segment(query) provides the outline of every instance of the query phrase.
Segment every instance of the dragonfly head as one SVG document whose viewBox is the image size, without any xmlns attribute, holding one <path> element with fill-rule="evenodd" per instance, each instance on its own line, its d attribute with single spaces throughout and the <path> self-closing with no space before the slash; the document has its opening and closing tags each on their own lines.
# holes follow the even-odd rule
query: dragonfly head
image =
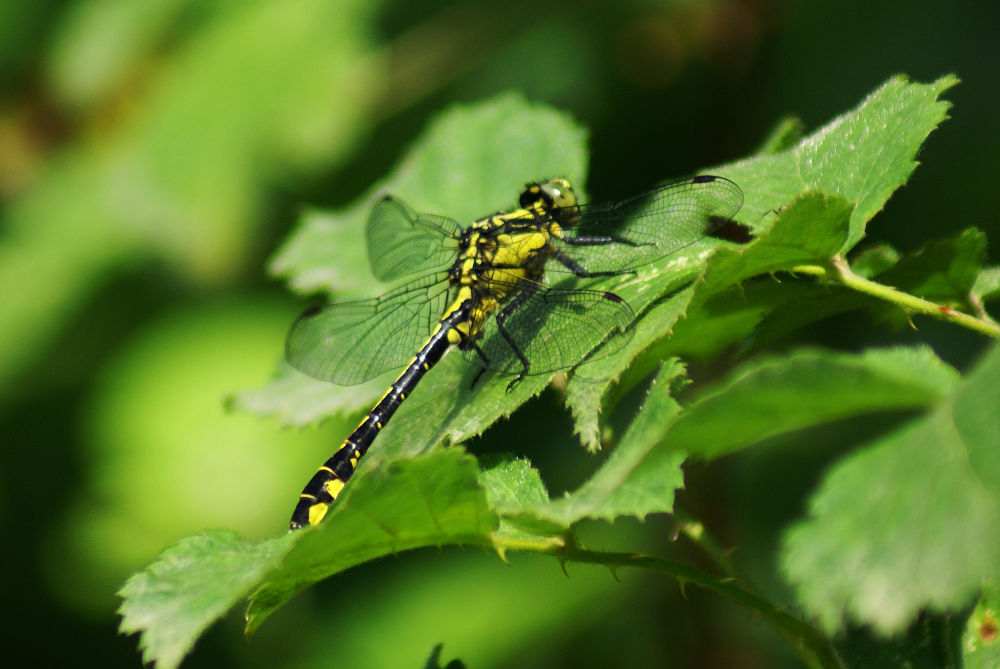
<svg viewBox="0 0 1000 669">
<path fill-rule="evenodd" d="M 574 207 L 578 204 L 575 192 L 568 180 L 559 178 L 543 182 L 529 183 L 522 192 L 519 199 L 519 206 L 525 209 L 539 209 L 543 212 L 551 214 L 557 209 Z"/>
</svg>

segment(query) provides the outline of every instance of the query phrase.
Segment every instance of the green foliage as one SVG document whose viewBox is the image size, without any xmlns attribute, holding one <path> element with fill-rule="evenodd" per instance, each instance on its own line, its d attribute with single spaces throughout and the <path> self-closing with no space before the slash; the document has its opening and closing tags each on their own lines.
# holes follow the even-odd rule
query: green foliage
<svg viewBox="0 0 1000 669">
<path fill-rule="evenodd" d="M 996 270 L 982 267 L 984 236 L 974 229 L 902 257 L 884 246 L 848 261 L 842 257 L 863 239 L 869 222 L 913 171 L 915 153 L 949 108 L 938 96 L 956 81 L 949 76 L 926 86 L 896 77 L 874 92 L 858 107 L 803 139 L 794 121 L 781 125 L 754 158 L 704 171 L 728 176 L 744 188 L 747 203 L 736 218 L 754 229 L 758 239 L 742 247 L 711 240 L 626 275 L 596 282 L 626 299 L 637 314 L 634 337 L 624 349 L 573 371 L 564 392 L 583 443 L 596 450 L 603 442 L 599 418 L 638 387 L 646 397 L 603 462 L 587 480 L 563 497 L 549 498 L 541 471 L 517 455 L 478 462 L 459 446 L 543 391 L 550 377 L 527 377 L 508 393 L 507 378 L 487 374 L 472 388 L 476 371 L 452 354 L 431 371 L 385 429 L 338 501 L 320 526 L 254 545 L 224 532 L 183 540 L 123 587 L 123 631 L 142 631 L 144 657 L 168 669 L 177 664 L 205 627 L 241 598 L 249 598 L 248 632 L 300 590 L 356 564 L 421 546 L 456 544 L 490 547 L 503 557 L 512 551 L 533 551 L 565 560 L 657 569 L 716 591 L 759 612 L 814 666 L 839 666 L 829 638 L 850 621 L 886 635 L 904 632 L 922 612 L 955 613 L 972 603 L 980 586 L 997 583 L 1000 541 L 1000 352 L 994 347 L 965 379 L 926 346 L 896 346 L 850 353 L 802 347 L 794 333 L 832 314 L 860 308 L 931 315 L 997 337 L 1000 333 L 981 309 L 981 301 L 997 293 Z M 325 289 L 349 296 L 372 290 L 373 278 L 359 269 L 364 216 L 377 195 L 388 189 L 416 209 L 466 220 L 513 204 L 513 196 L 528 179 L 562 175 L 580 182 L 587 169 L 583 131 L 566 116 L 511 96 L 451 110 L 438 119 L 391 175 L 343 212 L 309 212 L 272 265 L 299 290 Z M 837 423 L 874 415 L 896 419 L 869 443 L 853 444 L 811 499 L 808 516 L 788 530 L 779 559 L 797 595 L 793 602 L 768 601 L 730 567 L 708 538 L 689 533 L 716 563 L 717 574 L 655 558 L 584 550 L 578 539 L 580 523 L 672 512 L 686 457 L 710 459 Z M 231 406 L 301 424 L 365 408 L 388 383 L 383 379 L 344 391 L 283 368 L 268 387 L 234 396 Z M 685 358 L 713 362 L 721 379 L 699 385 L 688 398 Z M 790 603 L 818 622 L 822 632 L 782 610 Z M 735 344 L 745 361 L 729 363 Z M 878 283 L 883 278 L 911 295 Z"/>
<path fill-rule="evenodd" d="M 601 519 L 612 521 L 619 517 L 630 515 L 640 519 L 651 513 L 663 513 L 672 511 L 674 491 L 684 486 L 680 468 L 683 458 L 657 447 L 663 445 L 660 438 L 664 425 L 668 425 L 682 411 L 674 396 L 682 384 L 684 369 L 675 359 L 665 363 L 649 387 L 645 402 L 619 443 L 601 468 L 575 492 L 540 507 L 533 508 L 531 512 L 542 517 L 556 519 L 566 528 L 583 519 Z"/>
<path fill-rule="evenodd" d="M 671 447 L 699 457 L 713 458 L 751 446 L 771 437 L 861 414 L 930 407 L 946 394 L 958 375 L 927 348 L 874 349 L 861 354 L 842 354 L 813 350 L 798 350 L 777 358 L 760 358 L 733 371 L 731 375 L 691 402 L 684 413 L 667 431 L 665 440 Z"/>
<path fill-rule="evenodd" d="M 443 648 L 443 644 L 438 644 L 432 651 L 425 665 L 425 669 L 465 669 L 466 665 L 459 660 L 453 660 L 449 662 L 442 668 L 440 657 Z"/>
<path fill-rule="evenodd" d="M 971 615 L 963 635 L 962 644 L 965 651 L 963 657 L 967 669 L 986 669 L 1000 664 L 1000 591 L 994 582 L 990 585 L 985 587 L 976 606 Z"/>
<path fill-rule="evenodd" d="M 258 543 L 250 543 L 229 532 L 217 531 L 185 539 L 165 551 L 148 571 L 134 575 L 122 589 L 122 631 L 157 630 L 143 635 L 143 656 L 161 666 L 176 666 L 207 626 L 238 601 L 253 593 L 247 616 L 247 631 L 252 631 L 268 614 L 303 587 L 355 564 L 404 550 L 449 542 L 482 543 L 497 523 L 478 484 L 476 462 L 456 449 L 429 454 L 423 458 L 399 462 L 366 478 L 344 495 L 325 523 L 308 532 L 288 534 Z"/>
<path fill-rule="evenodd" d="M 157 69 L 138 107 L 113 114 L 102 132 L 85 132 L 78 144 L 45 160 L 36 187 L 5 205 L 0 257 L 0 379 L 6 386 L 72 316 L 78 306 L 119 267 L 152 257 L 194 284 L 222 285 L 242 268 L 264 205 L 261 188 L 280 170 L 294 171 L 345 156 L 370 127 L 374 92 L 368 82 L 382 61 L 373 57 L 365 24 L 376 7 L 370 2 L 311 0 L 296 2 L 221 3 L 196 11 L 185 0 L 157 0 L 143 3 L 100 2 L 75 4 L 73 17 L 55 37 L 49 70 L 56 108 L 78 108 L 84 124 L 103 107 L 131 105 L 128 80 L 141 68 Z M 160 66 L 143 51 L 170 39 L 183 21 L 191 21 L 172 47 L 168 66 Z M 236 72 L 253 79 L 253 86 L 234 79 Z M 47 277 L 26 287 L 24 276 Z M 87 135 L 103 135 L 93 148 Z"/>
<path fill-rule="evenodd" d="M 887 634 L 901 630 L 921 607 L 939 611 L 957 610 L 968 603 L 984 583 L 994 580 L 1000 559 L 1000 453 L 996 448 L 1000 427 L 995 410 L 1000 404 L 1000 349 L 994 348 L 971 374 L 946 395 L 930 405 L 926 413 L 847 456 L 826 478 L 812 499 L 807 519 L 789 530 L 783 555 L 784 569 L 798 590 L 800 601 L 831 632 L 848 616 Z"/>
<path fill-rule="evenodd" d="M 144 657 L 155 660 L 159 666 L 177 666 L 204 629 L 247 595 L 260 579 L 278 564 L 292 542 L 289 535 L 254 543 L 249 542 L 230 532 L 216 531 L 186 538 L 164 551 L 149 569 L 132 577 L 119 592 L 124 601 L 120 609 L 122 620 L 121 630 L 125 633 L 143 631 L 141 646 Z"/>
<path fill-rule="evenodd" d="M 859 107 L 839 117 L 787 150 L 779 153 L 767 153 L 715 171 L 736 181 L 748 195 L 741 220 L 750 220 L 786 205 L 803 190 L 814 189 L 836 194 L 856 204 L 842 251 L 852 249 L 864 235 L 868 221 L 880 211 L 893 192 L 905 183 L 917 165 L 915 155 L 928 134 L 945 119 L 949 104 L 937 98 L 956 83 L 955 77 L 944 77 L 929 85 L 912 84 L 902 77 L 894 77 L 867 97 Z"/>
</svg>

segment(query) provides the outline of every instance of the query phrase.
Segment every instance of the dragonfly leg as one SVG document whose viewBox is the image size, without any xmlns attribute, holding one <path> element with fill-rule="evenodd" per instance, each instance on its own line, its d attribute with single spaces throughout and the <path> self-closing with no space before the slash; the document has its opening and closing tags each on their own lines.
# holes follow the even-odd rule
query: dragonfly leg
<svg viewBox="0 0 1000 669">
<path fill-rule="evenodd" d="M 514 340 L 505 326 L 505 322 L 514 312 L 537 292 L 538 288 L 536 284 L 529 283 L 506 305 L 497 314 L 495 318 L 497 325 L 498 331 L 522 364 L 522 369 L 512 381 L 507 385 L 507 393 L 511 391 L 529 371 L 529 362 L 521 349 Z"/>
<path fill-rule="evenodd" d="M 573 258 L 563 253 L 557 249 L 553 252 L 553 256 L 557 261 L 579 277 L 584 278 L 589 278 L 607 276 L 616 276 L 629 273 L 634 273 L 633 269 L 614 270 L 595 272 L 588 271 Z"/>
<path fill-rule="evenodd" d="M 582 236 L 570 237 L 561 237 L 561 240 L 567 244 L 580 246 L 601 245 L 605 245 L 611 243 L 616 243 L 636 247 L 644 245 L 642 242 L 637 242 L 626 238 L 613 236 Z"/>
<path fill-rule="evenodd" d="M 479 380 L 486 371 L 486 368 L 480 368 L 477 372 L 469 386 L 470 390 L 474 389 Z"/>
</svg>

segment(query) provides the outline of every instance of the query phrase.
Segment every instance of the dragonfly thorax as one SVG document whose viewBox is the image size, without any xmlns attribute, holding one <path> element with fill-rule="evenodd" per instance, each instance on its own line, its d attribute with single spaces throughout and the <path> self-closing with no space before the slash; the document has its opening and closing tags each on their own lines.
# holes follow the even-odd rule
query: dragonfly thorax
<svg viewBox="0 0 1000 669">
<path fill-rule="evenodd" d="M 472 340 L 480 336 L 487 319 L 509 298 L 523 289 L 525 283 L 537 283 L 542 280 L 545 264 L 554 249 L 550 242 L 553 227 L 559 228 L 550 216 L 523 209 L 508 213 L 496 214 L 477 221 L 464 231 L 460 240 L 458 257 L 449 271 L 449 280 L 458 290 L 450 311 L 454 311 L 466 304 L 468 318 L 455 328 L 461 349 L 472 345 Z"/>
</svg>

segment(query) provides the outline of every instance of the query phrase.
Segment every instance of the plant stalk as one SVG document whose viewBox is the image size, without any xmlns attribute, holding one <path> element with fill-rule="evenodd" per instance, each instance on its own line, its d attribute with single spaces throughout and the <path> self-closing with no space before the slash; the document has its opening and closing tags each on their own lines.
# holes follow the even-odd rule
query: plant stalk
<svg viewBox="0 0 1000 669">
<path fill-rule="evenodd" d="M 908 314 L 920 314 L 951 323 L 995 339 L 1000 339 L 1000 325 L 987 318 L 979 318 L 956 310 L 946 305 L 938 304 L 862 277 L 853 272 L 844 258 L 838 255 L 831 259 L 829 267 L 814 265 L 797 266 L 790 271 L 794 273 L 834 279 L 849 289 L 897 305 Z"/>
<path fill-rule="evenodd" d="M 509 550 L 522 550 L 549 554 L 564 562 L 573 562 L 606 566 L 613 570 L 619 567 L 630 567 L 655 570 L 671 575 L 681 583 L 690 582 L 721 595 L 750 609 L 772 624 L 789 642 L 809 666 L 824 669 L 846 669 L 826 637 L 812 627 L 755 594 L 735 583 L 733 579 L 704 572 L 685 564 L 650 555 L 596 551 L 583 548 L 568 537 L 565 541 L 523 540 L 498 539 L 494 537 L 494 548 L 504 553 Z"/>
</svg>

